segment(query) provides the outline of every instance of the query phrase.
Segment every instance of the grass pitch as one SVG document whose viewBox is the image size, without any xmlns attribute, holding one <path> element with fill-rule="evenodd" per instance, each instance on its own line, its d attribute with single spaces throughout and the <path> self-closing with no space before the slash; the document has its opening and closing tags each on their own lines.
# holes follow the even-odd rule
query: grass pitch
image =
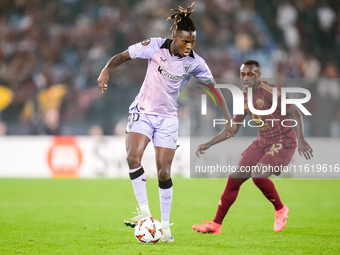
<svg viewBox="0 0 340 255">
<path fill-rule="evenodd" d="M 129 179 L 0 179 L 0 254 L 148 254 L 316 254 L 340 254 L 340 179 L 279 179 L 274 181 L 284 203 L 288 205 L 290 212 L 286 229 L 279 233 L 273 233 L 274 209 L 252 182 L 248 181 L 242 186 L 238 198 L 225 219 L 220 235 L 200 234 L 192 230 L 191 225 L 200 223 L 202 219 L 213 220 L 218 201 L 226 183 L 226 179 L 188 179 L 174 178 L 174 195 L 172 207 L 171 222 L 175 223 L 171 228 L 175 240 L 174 244 L 161 244 L 150 245 L 138 243 L 133 234 L 133 229 L 123 226 L 124 218 L 132 216 L 136 203 Z M 154 217 L 160 219 L 157 179 L 148 179 L 147 184 L 150 207 Z"/>
</svg>

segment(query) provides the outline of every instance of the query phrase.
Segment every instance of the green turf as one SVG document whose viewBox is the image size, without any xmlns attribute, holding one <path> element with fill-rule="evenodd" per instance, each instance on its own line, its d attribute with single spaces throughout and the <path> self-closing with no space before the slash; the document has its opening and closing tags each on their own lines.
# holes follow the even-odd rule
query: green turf
<svg viewBox="0 0 340 255">
<path fill-rule="evenodd" d="M 0 179 L 0 254 L 148 254 L 317 254 L 340 254 L 340 179 L 284 179 L 274 180 L 283 200 L 290 207 L 290 215 L 286 229 L 280 233 L 273 233 L 274 210 L 271 205 L 250 180 L 242 186 L 239 196 L 226 218 L 220 235 L 205 235 L 194 232 L 190 227 L 204 219 L 211 220 L 214 216 L 218 201 L 226 181 L 222 179 L 188 179 L 174 178 L 174 194 L 171 219 L 174 224 L 171 229 L 175 239 L 173 244 L 157 244 L 153 245 L 139 244 L 134 237 L 133 229 L 123 226 L 123 218 L 132 216 L 136 203 L 130 181 L 126 179 L 97 179 L 93 180 L 63 179 Z M 147 179 L 150 207 L 154 217 L 160 218 L 157 181 L 153 179 Z"/>
</svg>

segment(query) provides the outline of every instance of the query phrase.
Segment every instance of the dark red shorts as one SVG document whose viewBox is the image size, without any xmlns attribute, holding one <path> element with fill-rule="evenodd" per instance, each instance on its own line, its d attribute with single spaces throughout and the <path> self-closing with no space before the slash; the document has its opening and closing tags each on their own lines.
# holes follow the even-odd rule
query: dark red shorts
<svg viewBox="0 0 340 255">
<path fill-rule="evenodd" d="M 296 139 L 296 135 L 292 136 L 275 141 L 271 140 L 269 143 L 268 140 L 260 139 L 255 140 L 242 154 L 242 157 L 239 163 L 239 166 L 255 166 L 259 163 L 266 164 L 272 166 L 287 166 L 291 160 L 294 154 L 295 150 L 297 146 Z M 278 175 L 281 173 L 277 172 L 278 173 L 274 173 Z"/>
</svg>

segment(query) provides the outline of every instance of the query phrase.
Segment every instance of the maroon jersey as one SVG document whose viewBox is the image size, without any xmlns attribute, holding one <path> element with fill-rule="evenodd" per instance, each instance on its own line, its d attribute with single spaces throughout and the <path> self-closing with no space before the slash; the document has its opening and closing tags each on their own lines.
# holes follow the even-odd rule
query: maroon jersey
<svg viewBox="0 0 340 255">
<path fill-rule="evenodd" d="M 277 93 L 277 107 L 275 111 L 271 114 L 267 115 L 257 115 L 250 112 L 247 102 L 248 98 L 248 94 L 247 89 L 243 89 L 245 114 L 243 115 L 237 115 L 233 118 L 233 122 L 243 122 L 247 114 L 254 120 L 249 123 L 251 126 L 258 125 L 258 140 L 263 140 L 267 142 L 275 140 L 276 141 L 281 140 L 288 137 L 296 139 L 296 133 L 292 130 L 290 121 L 286 119 L 290 119 L 288 115 L 281 115 L 281 90 L 282 89 L 278 88 Z M 277 86 L 261 81 L 257 88 L 253 92 L 253 98 L 252 100 L 254 108 L 258 110 L 266 110 L 271 108 L 273 101 L 273 88 Z M 282 125 L 282 120 L 287 120 L 283 122 L 284 125 Z"/>
</svg>

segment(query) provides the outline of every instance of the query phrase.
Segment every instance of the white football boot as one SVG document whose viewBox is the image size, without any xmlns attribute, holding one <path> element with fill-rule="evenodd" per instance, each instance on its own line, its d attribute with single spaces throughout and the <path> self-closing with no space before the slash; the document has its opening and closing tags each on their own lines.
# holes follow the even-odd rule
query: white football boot
<svg viewBox="0 0 340 255">
<path fill-rule="evenodd" d="M 134 228 L 138 221 L 143 218 L 145 217 L 149 217 L 152 215 L 145 213 L 141 212 L 137 206 L 136 210 L 137 208 L 137 213 L 135 212 L 133 213 L 138 214 L 138 215 L 132 218 L 128 218 L 124 220 L 124 224 L 127 226 L 129 226 L 133 228 Z"/>
<path fill-rule="evenodd" d="M 175 223 L 170 223 L 172 224 L 168 224 L 164 226 L 163 227 L 163 233 L 162 242 L 165 243 L 172 243 L 174 242 L 174 238 L 171 233 L 170 229 L 170 226 L 174 224 Z"/>
</svg>

